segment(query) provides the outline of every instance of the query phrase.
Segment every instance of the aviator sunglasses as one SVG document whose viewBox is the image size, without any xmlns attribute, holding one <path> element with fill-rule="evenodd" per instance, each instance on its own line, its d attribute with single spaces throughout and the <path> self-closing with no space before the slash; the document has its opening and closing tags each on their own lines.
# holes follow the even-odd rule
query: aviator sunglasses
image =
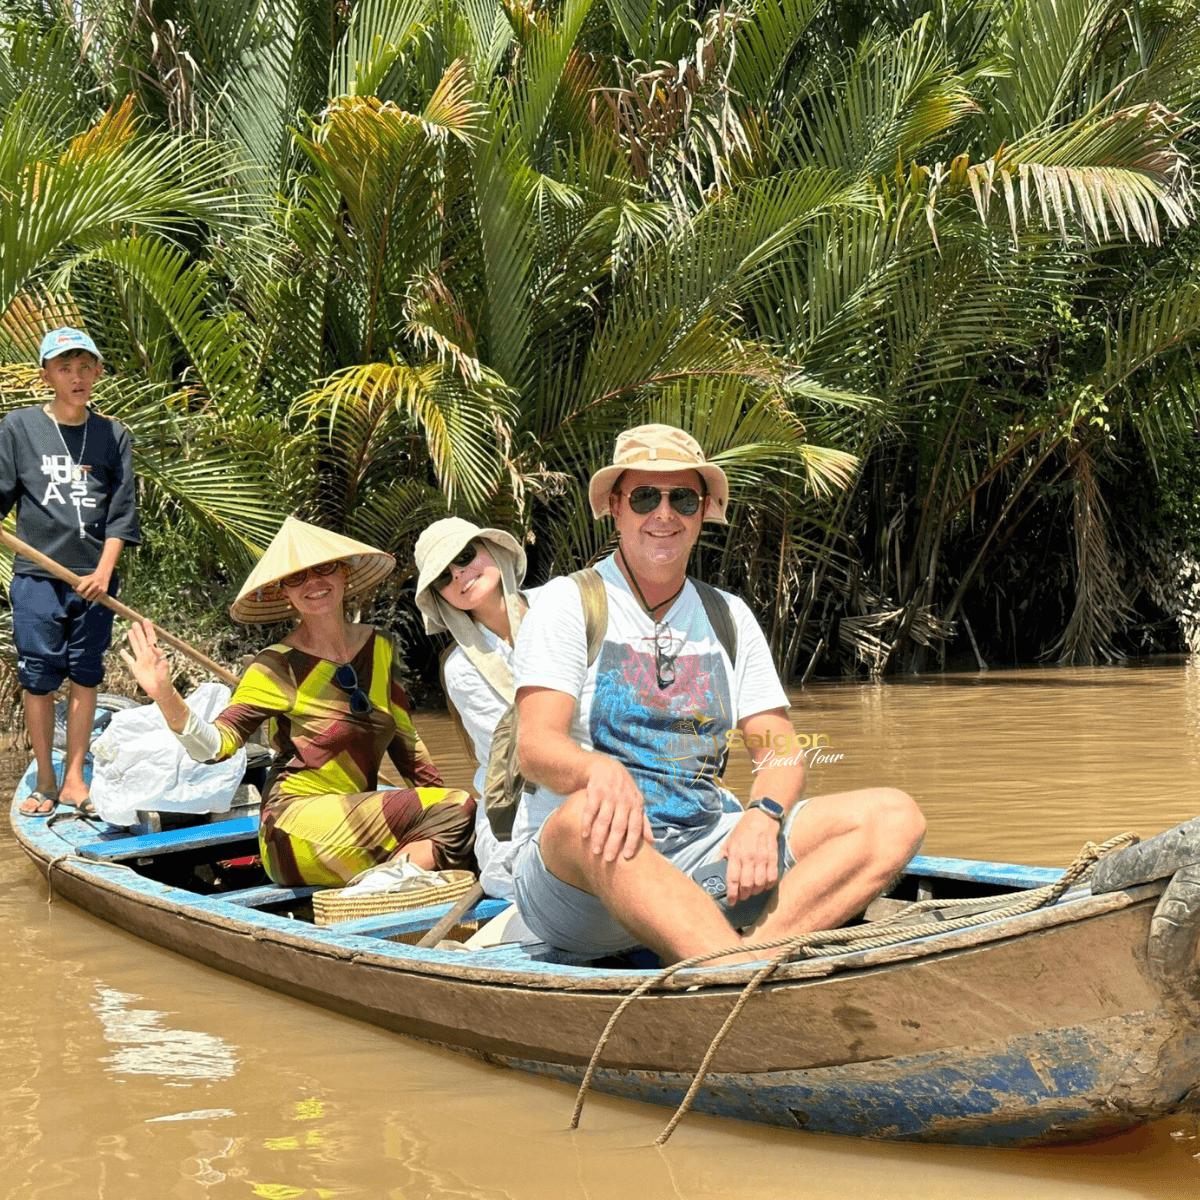
<svg viewBox="0 0 1200 1200">
<path fill-rule="evenodd" d="M 334 675 L 334 680 L 343 691 L 349 694 L 349 706 L 353 714 L 362 716 L 371 712 L 373 706 L 369 697 L 360 685 L 356 670 L 351 663 L 346 663 L 339 666 Z"/>
<path fill-rule="evenodd" d="M 632 489 L 628 494 L 629 507 L 635 514 L 642 515 L 649 514 L 659 507 L 662 497 L 666 496 L 671 508 L 682 516 L 692 516 L 698 511 L 701 501 L 700 493 L 693 488 L 684 486 L 678 486 L 668 490 L 648 485 L 641 485 Z"/>
<path fill-rule="evenodd" d="M 462 569 L 469 565 L 477 555 L 479 547 L 475 541 L 471 541 L 452 559 L 450 564 L 432 582 L 433 589 L 440 592 L 452 582 L 451 566 Z"/>
</svg>

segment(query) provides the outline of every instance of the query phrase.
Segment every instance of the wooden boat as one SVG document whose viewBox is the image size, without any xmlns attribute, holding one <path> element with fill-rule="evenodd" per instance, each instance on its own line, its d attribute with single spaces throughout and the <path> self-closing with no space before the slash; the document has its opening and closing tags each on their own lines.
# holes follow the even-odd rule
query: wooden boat
<svg viewBox="0 0 1200 1200">
<path fill-rule="evenodd" d="M 1093 1139 L 1190 1108 L 1200 1084 L 1200 970 L 1195 959 L 1200 921 L 1200 876 L 1187 866 L 1173 875 L 1099 894 L 1077 887 L 1049 908 L 890 946 L 787 963 L 756 992 L 721 1047 L 694 1104 L 695 1110 L 803 1130 L 887 1139 L 984 1145 L 1030 1145 Z M 30 819 L 16 813 L 28 781 L 14 799 L 11 822 L 18 841 L 60 897 L 149 941 L 258 984 L 422 1040 L 540 1075 L 576 1082 L 621 996 L 648 977 L 651 967 L 574 961 L 543 946 L 511 944 L 469 952 L 419 948 L 395 939 L 430 928 L 448 905 L 322 927 L 309 924 L 313 888 L 236 885 L 216 863 L 256 852 L 254 816 L 147 834 L 70 819 Z M 749 968 L 687 970 L 634 1003 L 614 1029 L 593 1084 L 600 1091 L 645 1101 L 676 1105 L 750 973 Z M 897 894 L 971 898 L 1042 886 L 1062 874 L 1045 868 L 925 857 L 916 859 Z M 506 906 L 484 899 L 472 915 L 487 920 Z"/>
</svg>

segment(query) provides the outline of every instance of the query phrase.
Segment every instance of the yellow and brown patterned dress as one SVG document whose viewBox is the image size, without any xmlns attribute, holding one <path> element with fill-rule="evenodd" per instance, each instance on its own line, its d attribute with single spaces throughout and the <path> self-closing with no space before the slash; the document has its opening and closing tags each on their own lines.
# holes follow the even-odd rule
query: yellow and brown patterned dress
<svg viewBox="0 0 1200 1200">
<path fill-rule="evenodd" d="M 235 753 L 265 720 L 270 720 L 269 738 L 275 757 L 264 787 L 259 838 L 264 867 L 272 880 L 283 885 L 342 885 L 360 871 L 392 858 L 409 843 L 430 839 L 437 868 L 475 869 L 473 849 L 475 802 L 468 793 L 447 788 L 414 727 L 398 674 L 398 655 L 390 639 L 374 631 L 352 661 L 361 689 L 371 698 L 371 712 L 360 716 L 351 711 L 350 694 L 334 680 L 340 665 L 281 643 L 266 648 L 247 669 L 228 707 L 213 722 L 222 738 L 217 762 Z M 386 751 L 408 787 L 378 791 L 378 771 Z"/>
</svg>

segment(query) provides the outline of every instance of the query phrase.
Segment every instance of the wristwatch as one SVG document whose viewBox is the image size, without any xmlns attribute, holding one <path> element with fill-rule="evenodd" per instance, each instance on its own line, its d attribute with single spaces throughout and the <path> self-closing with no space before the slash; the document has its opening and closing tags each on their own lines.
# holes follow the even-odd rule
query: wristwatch
<svg viewBox="0 0 1200 1200">
<path fill-rule="evenodd" d="M 761 797 L 750 802 L 747 806 L 747 811 L 754 809 L 759 809 L 767 815 L 782 824 L 786 815 L 785 809 L 775 800 L 769 797 Z"/>
</svg>

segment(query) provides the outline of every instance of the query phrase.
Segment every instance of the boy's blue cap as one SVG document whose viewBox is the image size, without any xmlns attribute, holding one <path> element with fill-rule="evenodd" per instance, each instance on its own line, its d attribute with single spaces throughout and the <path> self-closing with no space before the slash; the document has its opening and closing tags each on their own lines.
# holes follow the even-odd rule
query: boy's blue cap
<svg viewBox="0 0 1200 1200">
<path fill-rule="evenodd" d="M 42 340 L 39 353 L 39 360 L 42 365 L 49 359 L 71 350 L 80 349 L 89 352 L 102 362 L 102 357 L 93 340 L 87 333 L 67 326 L 46 333 Z"/>
</svg>

